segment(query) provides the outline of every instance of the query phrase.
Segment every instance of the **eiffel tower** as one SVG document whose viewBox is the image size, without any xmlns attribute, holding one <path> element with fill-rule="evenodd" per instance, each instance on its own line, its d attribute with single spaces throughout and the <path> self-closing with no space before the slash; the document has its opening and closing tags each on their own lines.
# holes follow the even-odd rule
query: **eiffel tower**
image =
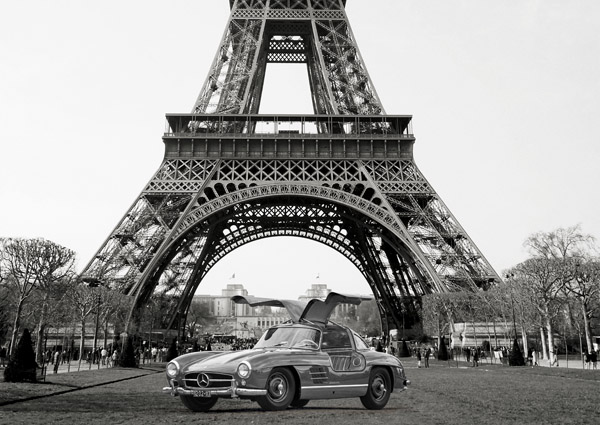
<svg viewBox="0 0 600 425">
<path fill-rule="evenodd" d="M 396 328 L 410 327 L 416 320 L 421 296 L 431 293 L 485 288 L 500 278 L 416 166 L 413 156 L 414 136 L 409 115 L 386 115 L 361 56 L 345 11 L 346 0 L 230 0 L 231 11 L 225 32 L 203 86 L 190 114 L 166 114 L 165 157 L 156 173 L 83 271 L 84 279 L 97 281 L 134 298 L 130 320 L 152 295 L 163 297 L 163 329 L 180 329 L 195 292 L 210 269 L 224 256 L 241 246 L 266 237 L 291 236 L 306 238 L 323 243 L 344 255 L 363 274 L 377 301 L 384 326 Z M 268 63 L 306 64 L 314 115 L 262 115 L 258 113 Z"/>
</svg>

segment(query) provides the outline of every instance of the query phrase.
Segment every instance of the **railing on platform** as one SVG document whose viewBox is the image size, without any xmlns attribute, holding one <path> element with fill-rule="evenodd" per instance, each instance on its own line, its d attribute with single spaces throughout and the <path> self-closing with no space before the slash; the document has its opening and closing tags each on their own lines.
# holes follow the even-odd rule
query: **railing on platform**
<svg viewBox="0 0 600 425">
<path fill-rule="evenodd" d="M 413 138 L 411 121 L 413 117 L 405 115 L 294 115 L 253 115 L 201 114 L 167 114 L 166 121 L 165 137 L 221 137 L 226 136 L 234 138 L 239 137 L 249 138 L 273 135 L 283 136 L 287 138 L 328 138 L 332 139 L 353 138 Z"/>
</svg>

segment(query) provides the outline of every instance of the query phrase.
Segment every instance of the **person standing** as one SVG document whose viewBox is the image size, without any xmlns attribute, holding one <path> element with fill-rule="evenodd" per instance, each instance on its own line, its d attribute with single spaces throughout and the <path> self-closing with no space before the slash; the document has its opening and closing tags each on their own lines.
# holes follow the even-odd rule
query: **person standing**
<svg viewBox="0 0 600 425">
<path fill-rule="evenodd" d="M 425 368 L 429 368 L 429 358 L 431 354 L 431 349 L 429 346 L 425 352 Z"/>
<path fill-rule="evenodd" d="M 0 366 L 2 367 L 6 367 L 6 360 L 7 352 L 6 347 L 2 346 L 4 347 L 0 347 Z"/>
<path fill-rule="evenodd" d="M 106 361 L 108 353 L 108 352 L 104 346 L 101 351 L 101 362 L 103 366 L 106 365 Z"/>
<path fill-rule="evenodd" d="M 55 350 L 53 358 L 54 358 L 54 365 L 53 370 L 54 374 L 58 373 L 58 370 L 60 362 L 60 352 L 59 350 Z"/>
<path fill-rule="evenodd" d="M 416 355 L 418 362 L 418 368 L 421 368 L 421 350 L 419 349 L 416 350 Z"/>
</svg>

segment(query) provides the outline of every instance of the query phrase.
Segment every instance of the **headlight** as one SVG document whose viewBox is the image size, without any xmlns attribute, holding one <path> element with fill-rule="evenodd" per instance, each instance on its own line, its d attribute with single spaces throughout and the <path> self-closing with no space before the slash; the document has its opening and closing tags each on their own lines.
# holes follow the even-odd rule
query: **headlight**
<svg viewBox="0 0 600 425">
<path fill-rule="evenodd" d="M 169 378 L 175 378 L 179 371 L 179 366 L 177 362 L 173 361 L 169 362 L 166 368 L 166 373 Z"/>
<path fill-rule="evenodd" d="M 237 373 L 239 377 L 245 379 L 249 377 L 251 373 L 251 368 L 250 364 L 244 361 L 245 362 L 240 363 L 237 369 Z"/>
</svg>

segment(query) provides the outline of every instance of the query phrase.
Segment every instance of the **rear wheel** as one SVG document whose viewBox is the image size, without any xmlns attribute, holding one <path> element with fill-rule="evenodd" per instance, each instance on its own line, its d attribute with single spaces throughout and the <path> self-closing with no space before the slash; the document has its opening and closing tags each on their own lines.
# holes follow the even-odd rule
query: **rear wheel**
<svg viewBox="0 0 600 425">
<path fill-rule="evenodd" d="M 187 395 L 181 395 L 180 398 L 185 407 L 195 412 L 206 412 L 212 408 L 216 403 L 219 399 L 216 397 L 205 398 L 199 397 L 195 397 Z"/>
<path fill-rule="evenodd" d="M 369 380 L 369 387 L 366 395 L 360 398 L 361 402 L 365 408 L 373 410 L 378 410 L 384 408 L 390 398 L 391 390 L 391 380 L 388 371 L 383 368 L 374 368 L 371 372 Z"/>
<path fill-rule="evenodd" d="M 278 368 L 272 371 L 267 380 L 266 389 L 268 394 L 257 398 L 258 404 L 265 410 L 269 410 L 274 411 L 287 409 L 293 401 L 295 393 L 295 381 L 292 373 L 288 369 Z"/>
</svg>

